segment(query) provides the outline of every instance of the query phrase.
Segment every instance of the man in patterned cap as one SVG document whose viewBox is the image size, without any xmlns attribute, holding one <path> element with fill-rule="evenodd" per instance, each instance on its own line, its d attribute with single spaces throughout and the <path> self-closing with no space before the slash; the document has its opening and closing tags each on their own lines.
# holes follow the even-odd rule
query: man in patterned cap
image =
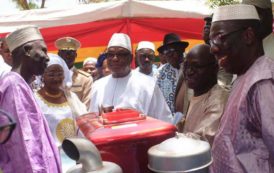
<svg viewBox="0 0 274 173">
<path fill-rule="evenodd" d="M 242 0 L 242 3 L 245 4 L 253 5 L 255 6 L 260 18 L 261 22 L 261 29 L 260 27 L 261 36 L 263 39 L 263 46 L 265 55 L 274 59 L 274 42 L 273 25 L 273 20 L 272 5 L 271 0 Z"/>
<path fill-rule="evenodd" d="M 211 51 L 219 61 L 219 65 L 223 67 L 226 71 L 238 76 L 234 83 L 224 111 L 219 129 L 214 140 L 212 149 L 213 163 L 211 167 L 211 173 L 218 173 L 222 172 L 233 173 L 274 173 L 274 150 L 273 146 L 274 140 L 274 132 L 273 128 L 274 120 L 274 99 L 273 95 L 274 91 L 274 61 L 268 57 L 264 55 L 262 40 L 260 36 L 260 20 L 255 7 L 251 5 L 239 4 L 218 7 L 214 13 L 210 34 Z"/>
<path fill-rule="evenodd" d="M 19 29 L 7 35 L 6 40 L 8 47 L 12 54 L 13 62 L 12 70 L 1 79 L 0 86 L 0 109 L 10 113 L 17 124 L 11 137 L 5 144 L 0 145 L 0 168 L 6 173 L 28 173 L 32 172 L 47 173 L 61 173 L 60 160 L 58 150 L 51 135 L 47 122 L 36 102 L 29 85 L 32 80 L 33 75 L 42 75 L 47 65 L 48 58 L 47 53 L 47 48 L 40 32 L 37 27 L 32 26 Z"/>
<path fill-rule="evenodd" d="M 173 119 L 170 111 L 160 90 L 153 80 L 149 76 L 136 72 L 132 72 L 130 66 L 132 59 L 132 53 L 131 42 L 129 36 L 125 34 L 121 33 L 116 33 L 112 35 L 112 36 L 108 44 L 106 54 L 108 68 L 109 68 L 112 74 L 100 79 L 94 83 L 92 90 L 90 112 L 99 112 L 98 108 L 103 107 L 126 108 L 130 108 L 135 109 L 149 116 L 171 123 Z"/>
<path fill-rule="evenodd" d="M 76 39 L 71 37 L 64 37 L 55 41 L 55 45 L 58 50 L 58 55 L 65 61 L 67 65 L 70 70 L 72 78 L 72 84 L 71 91 L 77 94 L 77 95 L 81 101 L 85 104 L 88 109 L 90 104 L 90 99 L 91 89 L 93 81 L 92 76 L 88 73 L 82 70 L 74 68 L 74 63 L 77 56 L 77 51 L 80 47 L 81 46 L 80 42 Z"/>
</svg>

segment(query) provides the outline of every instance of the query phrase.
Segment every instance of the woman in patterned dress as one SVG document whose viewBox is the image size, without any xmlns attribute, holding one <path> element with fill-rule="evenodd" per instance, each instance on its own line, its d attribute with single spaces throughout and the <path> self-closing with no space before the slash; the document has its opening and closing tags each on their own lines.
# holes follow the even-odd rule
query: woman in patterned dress
<svg viewBox="0 0 274 173">
<path fill-rule="evenodd" d="M 87 112 L 85 106 L 78 98 L 75 94 L 69 91 L 69 88 L 65 87 L 64 80 L 65 76 L 64 69 L 66 66 L 61 58 L 56 55 L 54 56 L 50 55 L 50 60 L 46 69 L 42 77 L 44 85 L 41 89 L 34 93 L 37 101 L 43 112 L 48 122 L 50 129 L 58 147 L 62 144 L 62 142 L 65 138 L 70 137 L 76 136 L 77 129 L 75 121 L 76 117 Z"/>
<path fill-rule="evenodd" d="M 44 86 L 39 90 L 35 92 L 35 97 L 44 115 L 47 120 L 51 132 L 56 144 L 59 149 L 61 157 L 62 167 L 63 172 L 64 172 L 75 163 L 68 158 L 61 149 L 61 144 L 65 138 L 78 136 L 76 123 L 75 118 L 80 115 L 87 113 L 85 105 L 78 99 L 77 95 L 69 91 L 69 89 L 66 85 L 64 79 L 67 74 L 66 78 L 70 75 L 63 72 L 68 71 L 67 67 L 65 63 L 59 56 L 55 55 L 49 55 L 50 59 L 48 66 L 43 74 L 42 79 Z"/>
</svg>

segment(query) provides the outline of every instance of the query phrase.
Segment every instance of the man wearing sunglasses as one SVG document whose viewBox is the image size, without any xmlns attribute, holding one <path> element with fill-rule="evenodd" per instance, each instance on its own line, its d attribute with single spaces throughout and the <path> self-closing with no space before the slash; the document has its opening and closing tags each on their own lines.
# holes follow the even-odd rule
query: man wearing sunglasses
<svg viewBox="0 0 274 173">
<path fill-rule="evenodd" d="M 173 119 L 170 111 L 160 90 L 153 79 L 150 77 L 141 73 L 133 72 L 130 67 L 132 59 L 132 53 L 131 42 L 129 36 L 125 34 L 121 33 L 114 33 L 111 38 L 108 44 L 106 54 L 107 65 L 112 74 L 102 78 L 94 83 L 92 90 L 90 112 L 100 112 L 99 108 L 109 107 L 120 108 L 126 108 L 135 109 L 146 115 L 171 123 L 172 123 Z"/>
<path fill-rule="evenodd" d="M 157 70 L 154 64 L 153 64 L 155 57 L 155 46 L 152 42 L 146 41 L 141 41 L 140 43 L 139 41 L 136 51 L 136 58 L 139 66 L 136 69 L 136 71 L 155 78 L 157 77 Z"/>
<path fill-rule="evenodd" d="M 194 91 L 194 96 L 190 99 L 189 108 L 188 107 L 186 118 L 181 121 L 184 125 L 183 129 L 183 133 L 192 133 L 197 134 L 208 140 L 211 145 L 212 145 L 214 137 L 218 129 L 222 113 L 228 97 L 228 92 L 217 84 L 218 63 L 213 54 L 210 53 L 210 46 L 205 44 L 201 44 L 194 47 L 187 53 L 185 62 L 184 63 L 184 70 L 185 80 L 188 87 Z"/>
<path fill-rule="evenodd" d="M 1 79 L 0 84 L 0 108 L 12 115 L 12 117 L 17 123 L 12 135 L 6 143 L 0 145 L 0 167 L 4 173 L 28 173 L 32 172 L 49 173 L 60 173 L 61 171 L 59 154 L 45 118 L 37 104 L 29 84 L 31 83 L 33 75 L 39 75 L 43 74 L 48 62 L 47 49 L 46 45 L 40 32 L 37 27 L 29 26 L 14 31 L 6 36 L 6 42 L 12 54 L 13 62 L 12 70 Z M 8 134 L 8 127 L 4 127 L 7 136 Z"/>
<path fill-rule="evenodd" d="M 273 173 L 274 169 L 274 150 L 273 146 L 274 140 L 274 132 L 273 128 L 274 120 L 274 99 L 273 95 L 274 91 L 274 60 L 264 55 L 262 39 L 260 35 L 260 19 L 255 7 L 251 5 L 238 4 L 218 7 L 214 13 L 210 35 L 211 51 L 219 61 L 219 65 L 223 67 L 226 71 L 237 75 L 237 79 L 235 80 L 229 97 L 222 117 L 220 126 L 213 143 L 212 154 L 214 162 L 211 167 L 211 173 L 227 172 L 232 173 L 247 173 L 256 172 Z"/>
<path fill-rule="evenodd" d="M 184 41 L 181 41 L 179 36 L 177 34 L 173 33 L 169 33 L 164 36 L 164 38 L 163 45 L 158 48 L 157 50 L 165 55 L 167 59 L 167 63 L 159 70 L 159 74 L 157 79 L 157 83 L 163 94 L 167 103 L 168 104 L 170 109 L 173 114 L 175 113 L 175 105 L 174 107 L 175 99 L 175 92 L 179 77 L 180 66 L 183 61 L 185 49 L 188 47 L 189 43 Z"/>
<path fill-rule="evenodd" d="M 70 75 L 72 78 L 72 82 L 71 91 L 75 93 L 79 98 L 86 106 L 88 109 L 90 105 L 90 99 L 91 89 L 93 81 L 92 75 L 88 73 L 73 66 L 77 57 L 77 51 L 80 47 L 81 46 L 80 42 L 76 39 L 71 37 L 64 37 L 55 41 L 55 45 L 58 50 L 58 55 L 65 61 L 67 65 L 70 70 Z"/>
</svg>

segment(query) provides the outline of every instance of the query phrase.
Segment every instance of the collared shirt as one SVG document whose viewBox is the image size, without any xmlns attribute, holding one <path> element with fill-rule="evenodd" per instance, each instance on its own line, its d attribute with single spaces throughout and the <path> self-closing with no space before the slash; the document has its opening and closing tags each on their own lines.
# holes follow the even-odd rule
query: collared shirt
<svg viewBox="0 0 274 173">
<path fill-rule="evenodd" d="M 213 161 L 211 168 L 211 173 L 218 173 L 222 172 L 233 173 L 274 173 L 274 125 L 274 99 L 273 95 L 274 91 L 274 60 L 264 56 L 256 60 L 246 73 L 238 77 L 234 83 L 223 115 L 221 120 L 220 127 L 216 136 L 215 137 L 212 149 Z"/>
<path fill-rule="evenodd" d="M 228 92 L 217 84 L 216 84 L 207 92 L 199 96 L 193 97 L 191 98 L 188 111 L 187 114 L 183 132 L 188 134 L 188 132 L 197 134 L 207 139 L 210 143 L 212 145 L 213 140 L 216 133 L 218 129 L 220 120 L 228 97 Z"/>
<path fill-rule="evenodd" d="M 11 137 L 7 143 L 0 145 L 0 168 L 6 173 L 61 173 L 60 159 L 58 150 L 55 144 L 46 120 L 35 100 L 32 91 L 28 85 L 20 75 L 14 72 L 10 72 L 0 81 L 0 108 L 11 114 L 16 122 L 16 126 Z"/>
<path fill-rule="evenodd" d="M 93 80 L 92 76 L 88 73 L 81 70 L 77 69 L 74 67 L 70 70 L 71 72 L 72 80 L 72 84 L 71 91 L 75 93 L 81 101 L 85 104 L 88 109 L 90 105 L 91 90 L 93 82 Z"/>
<path fill-rule="evenodd" d="M 94 84 L 92 90 L 92 95 L 90 109 L 91 112 L 99 112 L 99 107 L 104 106 L 114 106 L 114 108 L 132 108 L 137 110 L 147 115 L 167 122 L 172 123 L 173 119 L 170 111 L 160 90 L 153 79 L 149 76 L 142 74 L 143 73 L 130 72 L 127 76 L 119 78 L 114 78 L 111 74 L 98 80 Z"/>
</svg>

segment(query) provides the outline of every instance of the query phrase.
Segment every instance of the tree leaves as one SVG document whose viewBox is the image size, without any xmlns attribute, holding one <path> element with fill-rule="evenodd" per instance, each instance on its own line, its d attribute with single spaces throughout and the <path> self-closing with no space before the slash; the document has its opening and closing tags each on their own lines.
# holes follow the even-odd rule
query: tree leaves
<svg viewBox="0 0 274 173">
<path fill-rule="evenodd" d="M 208 3 L 209 7 L 213 9 L 219 6 L 225 5 L 236 4 L 240 3 L 240 1 L 238 0 L 207 0 L 207 5 Z"/>
<path fill-rule="evenodd" d="M 41 6 L 39 7 L 37 3 L 37 1 L 33 0 L 12 0 L 15 4 L 16 2 L 17 8 L 18 8 L 22 10 L 26 10 L 35 9 L 44 8 L 45 4 L 45 1 L 47 0 L 41 0 Z"/>
</svg>

